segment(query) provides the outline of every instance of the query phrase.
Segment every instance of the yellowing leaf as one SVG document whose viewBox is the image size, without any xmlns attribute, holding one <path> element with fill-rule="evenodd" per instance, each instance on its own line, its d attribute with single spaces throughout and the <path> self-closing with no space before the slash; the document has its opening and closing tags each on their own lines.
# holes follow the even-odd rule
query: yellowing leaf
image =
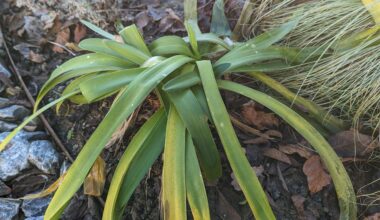
<svg viewBox="0 0 380 220">
<path fill-rule="evenodd" d="M 19 198 L 21 199 L 28 200 L 35 199 L 39 198 L 44 197 L 54 192 L 61 184 L 64 178 L 66 173 L 64 173 L 52 184 L 46 189 L 38 193 L 26 195 L 26 196 Z"/>
<path fill-rule="evenodd" d="M 85 180 L 84 185 L 84 193 L 87 195 L 97 196 L 101 196 L 104 188 L 106 176 L 105 167 L 105 161 L 99 156 L 96 160 Z"/>
</svg>

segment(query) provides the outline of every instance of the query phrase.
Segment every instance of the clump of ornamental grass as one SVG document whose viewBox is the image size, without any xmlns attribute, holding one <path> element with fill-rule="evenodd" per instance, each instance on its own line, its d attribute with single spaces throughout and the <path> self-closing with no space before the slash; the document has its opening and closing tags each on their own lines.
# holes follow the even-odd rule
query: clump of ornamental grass
<svg viewBox="0 0 380 220">
<path fill-rule="evenodd" d="M 271 6 L 259 16 L 261 20 L 259 24 L 262 29 L 269 30 L 292 18 L 295 13 L 299 14 L 301 18 L 298 26 L 291 31 L 283 40 L 284 44 L 294 47 L 306 48 L 315 47 L 321 56 L 313 62 L 303 64 L 283 72 L 271 73 L 271 76 L 302 96 L 311 99 L 316 103 L 345 120 L 350 121 L 355 127 L 360 125 L 373 130 L 379 129 L 380 123 L 380 72 L 379 61 L 380 39 L 378 22 L 380 21 L 380 4 L 375 1 L 346 0 L 342 1 L 336 0 L 308 1 L 297 5 L 295 0 L 287 0 L 280 3 L 274 3 L 270 1 L 263 1 L 266 6 L 271 2 Z"/>
<path fill-rule="evenodd" d="M 79 189 L 102 151 L 113 135 L 133 113 L 147 98 L 150 93 L 155 93 L 160 101 L 160 107 L 142 126 L 134 136 L 123 154 L 115 171 L 108 192 L 103 213 L 103 219 L 121 219 L 125 208 L 133 192 L 153 164 L 162 154 L 163 162 L 161 199 L 164 219 L 175 220 L 184 220 L 187 216 L 187 202 L 195 219 L 210 219 L 210 215 L 204 180 L 216 181 L 221 175 L 221 164 L 218 150 L 211 129 L 215 128 L 230 165 L 256 219 L 275 219 L 264 190 L 245 156 L 231 123 L 229 115 L 219 90 L 227 90 L 249 98 L 269 108 L 301 134 L 315 149 L 320 155 L 334 182 L 341 211 L 340 219 L 356 219 L 355 195 L 349 178 L 339 158 L 323 136 L 306 120 L 284 104 L 264 93 L 232 81 L 223 80 L 223 75 L 237 72 L 250 75 L 270 85 L 289 100 L 294 99 L 295 95 L 265 74 L 257 71 L 280 70 L 303 62 L 312 55 L 294 48 L 274 46 L 296 26 L 299 19 L 293 20 L 271 31 L 260 35 L 246 42 L 235 42 L 219 37 L 230 33 L 223 7 L 223 1 L 217 0 L 213 12 L 212 33 L 201 33 L 196 22 L 196 1 L 185 1 L 185 21 L 188 37 L 168 36 L 160 37 L 147 46 L 135 25 L 128 26 L 119 32 L 121 39 L 83 20 L 85 25 L 106 39 L 92 38 L 83 40 L 78 46 L 89 53 L 71 59 L 56 69 L 41 89 L 36 100 L 35 113 L 9 135 L 0 145 L 0 150 L 4 149 L 15 134 L 32 119 L 46 110 L 67 100 L 79 104 L 88 104 L 115 95 L 114 101 L 106 115 L 88 140 L 63 178 L 45 214 L 45 219 L 58 219 L 70 200 Z M 37 108 L 45 96 L 57 85 L 71 79 L 59 98 L 41 108 Z M 318 106 L 305 99 L 296 99 L 298 103 L 310 110 L 310 114 L 320 121 L 321 111 Z M 330 124 L 339 128 L 339 123 L 331 116 Z"/>
</svg>

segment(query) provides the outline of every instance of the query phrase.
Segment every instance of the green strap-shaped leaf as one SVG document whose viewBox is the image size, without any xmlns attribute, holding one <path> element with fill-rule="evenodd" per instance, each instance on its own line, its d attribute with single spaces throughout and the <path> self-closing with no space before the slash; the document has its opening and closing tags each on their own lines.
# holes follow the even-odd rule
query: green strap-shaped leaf
<svg viewBox="0 0 380 220">
<path fill-rule="evenodd" d="M 135 68 L 133 69 L 127 69 L 98 75 L 90 79 L 83 82 L 79 85 L 81 91 L 84 97 L 90 102 L 99 98 L 109 93 L 115 92 L 125 86 L 129 83 L 134 79 L 135 79 L 137 75 L 144 71 L 147 68 Z"/>
<path fill-rule="evenodd" d="M 162 177 L 162 203 L 164 219 L 169 220 L 173 220 L 178 219 L 185 220 L 187 219 L 186 210 L 186 192 L 185 169 L 186 139 L 185 127 L 174 106 L 171 106 L 169 111 L 166 129 L 165 143 L 163 161 L 164 159 Z"/>
<path fill-rule="evenodd" d="M 199 165 L 194 145 L 192 141 L 192 137 L 188 131 L 186 134 L 186 169 L 185 167 L 186 173 L 186 189 L 187 199 L 193 215 L 194 220 L 210 220 L 210 213 L 209 208 L 206 191 L 203 180 L 201 171 Z"/>
<path fill-rule="evenodd" d="M 159 38 L 152 42 L 149 48 L 151 52 L 154 56 L 158 56 L 175 55 L 173 54 L 180 55 L 185 55 L 190 57 L 194 56 L 192 52 L 185 41 L 180 37 L 176 36 L 165 36 Z"/>
<path fill-rule="evenodd" d="M 259 50 L 254 49 L 256 48 L 250 48 L 248 47 L 244 50 L 242 50 L 232 56 L 229 53 L 219 59 L 214 65 L 215 67 L 215 71 L 217 74 L 217 78 L 228 72 L 233 72 L 237 69 L 251 64 L 270 60 L 281 59 L 286 61 L 288 57 L 283 53 L 285 52 L 277 48 L 273 48 L 269 47 L 270 48 Z"/>
<path fill-rule="evenodd" d="M 109 56 L 113 56 L 123 60 L 131 65 L 131 67 L 135 65 L 134 63 L 129 61 L 125 59 L 125 57 L 106 46 L 105 42 L 109 41 L 110 40 L 95 38 L 89 38 L 81 41 L 78 46 L 82 49 L 85 50 L 94 52 L 107 55 Z"/>
<path fill-rule="evenodd" d="M 144 53 L 149 56 L 151 56 L 150 52 L 144 41 L 144 40 L 140 32 L 134 23 L 131 25 L 130 25 L 121 30 L 119 33 L 123 39 L 123 41 L 127 44 L 131 45 L 138 49 Z"/>
<path fill-rule="evenodd" d="M 214 33 L 220 36 L 229 36 L 231 35 L 231 31 L 228 20 L 224 12 L 224 1 L 222 0 L 216 0 L 213 7 L 212 15 L 211 26 L 210 28 L 212 33 Z"/>
<path fill-rule="evenodd" d="M 57 67 L 52 73 L 49 79 L 49 81 L 71 70 L 86 68 L 103 67 L 108 67 L 113 69 L 118 68 L 122 69 L 123 68 L 130 68 L 131 66 L 129 62 L 112 56 L 104 55 L 106 54 L 94 53 L 89 53 L 91 54 L 86 54 L 78 56 L 67 61 L 63 64 Z"/>
<path fill-rule="evenodd" d="M 82 76 L 84 75 L 95 74 L 101 71 L 107 71 L 118 70 L 122 69 L 120 67 L 106 66 L 102 66 L 98 67 L 93 67 L 83 68 L 72 70 L 60 75 L 53 79 L 46 82 L 45 83 L 39 92 L 38 96 L 37 96 L 34 108 L 34 111 L 36 111 L 40 103 L 47 93 L 57 85 L 68 80 L 73 78 Z"/>
<path fill-rule="evenodd" d="M 349 177 L 340 159 L 328 143 L 319 132 L 295 112 L 285 105 L 271 97 L 263 93 L 236 83 L 225 81 L 219 81 L 218 83 L 219 87 L 242 95 L 252 99 L 257 102 L 270 109 L 278 115 L 288 123 L 306 139 L 311 144 L 321 157 L 331 176 L 335 186 L 340 207 L 340 219 L 356 219 L 357 210 L 355 193 Z"/>
<path fill-rule="evenodd" d="M 194 141 L 202 170 L 206 179 L 215 180 L 221 176 L 222 171 L 220 159 L 218 151 L 208 124 L 208 118 L 207 116 L 198 102 L 197 99 L 190 89 L 185 89 L 187 90 L 172 92 L 174 93 L 168 93 L 170 98 L 182 120 L 186 126 L 190 133 Z"/>
<path fill-rule="evenodd" d="M 290 69 L 291 65 L 286 62 L 286 61 L 279 60 L 277 61 L 270 61 L 268 62 L 255 64 L 244 66 L 239 67 L 234 69 L 235 72 L 254 72 L 258 71 L 263 72 L 274 72 L 283 70 Z"/>
<path fill-rule="evenodd" d="M 168 92 L 173 92 L 177 90 L 181 90 L 187 88 L 188 88 L 197 84 L 200 83 L 200 79 L 196 72 L 194 71 L 192 72 L 191 72 L 179 75 L 170 80 L 163 86 L 163 90 L 167 91 Z"/>
<path fill-rule="evenodd" d="M 298 16 L 286 23 L 277 28 L 274 29 L 263 33 L 256 37 L 243 44 L 246 45 L 253 46 L 259 49 L 263 49 L 268 47 L 281 40 L 297 26 L 302 16 Z M 232 51 L 236 51 L 240 50 L 239 47 Z"/>
<path fill-rule="evenodd" d="M 58 219 L 60 215 L 71 198 L 80 187 L 93 164 L 116 129 L 120 127 L 120 126 L 144 100 L 155 87 L 167 76 L 181 66 L 193 60 L 192 59 L 184 56 L 178 55 L 167 59 L 156 65 L 146 70 L 140 74 L 129 85 L 112 106 L 109 111 L 82 149 L 77 158 L 69 169 L 64 180 L 59 188 L 56 192 L 45 214 L 45 218 L 50 219 Z"/>
<path fill-rule="evenodd" d="M 102 36 L 111 40 L 115 40 L 115 36 L 112 34 L 105 31 L 99 27 L 89 22 L 84 20 L 81 20 L 79 21 L 90 29 Z"/>
<path fill-rule="evenodd" d="M 58 103 L 74 95 L 79 93 L 79 91 L 75 91 L 77 92 L 73 92 L 59 98 L 52 102 L 51 102 L 40 109 L 34 113 L 26 119 L 16 128 L 0 143 L 0 153 L 12 139 L 18 132 L 30 122 L 41 114 L 45 111 L 53 106 Z"/>
<path fill-rule="evenodd" d="M 213 43 L 221 46 L 227 49 L 231 48 L 230 47 L 226 42 L 221 39 L 216 35 L 212 33 L 204 33 L 200 34 L 196 34 L 196 39 L 198 42 L 209 43 Z M 184 37 L 185 42 L 189 42 L 189 37 Z"/>
<path fill-rule="evenodd" d="M 259 181 L 247 159 L 232 126 L 228 113 L 218 89 L 210 61 L 198 61 L 197 64 L 202 81 L 205 93 L 210 111 L 216 128 L 228 159 L 232 169 L 241 188 L 256 219 L 274 220 L 275 218 L 264 191 Z"/>
<path fill-rule="evenodd" d="M 155 160 L 157 159 L 163 148 L 164 144 L 166 121 L 166 115 L 164 109 L 160 109 L 142 126 L 133 138 L 120 159 L 111 181 L 106 200 L 103 213 L 103 219 L 121 219 L 123 212 L 122 208 L 126 205 L 129 199 L 136 188 Z"/>
<path fill-rule="evenodd" d="M 139 65 L 143 64 L 144 62 L 150 58 L 151 57 L 138 49 L 132 46 L 125 44 L 120 43 L 115 41 L 105 41 L 105 45 L 111 49 L 115 52 L 126 58 L 126 59 L 135 63 Z"/>
<path fill-rule="evenodd" d="M 196 34 L 191 24 L 187 22 L 185 22 L 185 26 L 188 34 L 189 42 L 191 46 L 193 53 L 195 56 L 195 57 L 199 59 L 200 57 L 199 49 L 198 48 L 198 43 L 196 38 Z"/>
</svg>

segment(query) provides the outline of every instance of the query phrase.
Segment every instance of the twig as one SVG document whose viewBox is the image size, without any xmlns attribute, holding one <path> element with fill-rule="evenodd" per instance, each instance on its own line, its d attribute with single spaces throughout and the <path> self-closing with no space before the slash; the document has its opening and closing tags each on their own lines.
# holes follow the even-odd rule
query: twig
<svg viewBox="0 0 380 220">
<path fill-rule="evenodd" d="M 65 46 L 57 43 L 56 42 L 48 41 L 47 42 L 59 47 L 65 50 L 71 54 L 71 55 L 75 56 L 77 55 Z"/>
<path fill-rule="evenodd" d="M 33 97 L 30 93 L 18 70 L 11 56 L 8 48 L 6 42 L 5 37 L 4 40 L 3 44 L 5 48 L 8 57 L 11 63 L 13 70 L 14 71 L 12 71 L 18 80 L 28 99 L 30 103 L 34 106 L 35 102 L 35 101 Z M 62 143 L 58 136 L 50 125 L 49 123 L 43 114 L 42 113 L 39 117 L 48 133 L 50 134 L 55 142 L 70 161 L 73 162 L 74 160 L 73 158 L 65 147 Z M 2 28 L 0 25 L 0 33 L 2 36 Z"/>
</svg>

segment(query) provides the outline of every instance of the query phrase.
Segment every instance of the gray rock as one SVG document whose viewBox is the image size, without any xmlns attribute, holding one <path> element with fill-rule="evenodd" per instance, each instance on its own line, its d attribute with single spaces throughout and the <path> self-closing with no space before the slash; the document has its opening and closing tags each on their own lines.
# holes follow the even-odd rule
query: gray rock
<svg viewBox="0 0 380 220">
<path fill-rule="evenodd" d="M 35 217 L 43 215 L 47 208 L 52 198 L 51 196 L 47 197 L 46 197 L 29 200 L 24 200 L 22 205 L 21 208 L 24 213 L 25 216 L 28 217 Z"/>
<path fill-rule="evenodd" d="M 13 105 L 8 107 L 0 109 L 0 118 L 1 120 L 10 121 L 20 121 L 30 114 L 30 111 L 26 108 L 22 106 L 18 105 Z"/>
<path fill-rule="evenodd" d="M 4 183 L 1 181 L 0 182 L 0 196 L 9 195 L 11 192 L 12 191 L 10 187 L 9 187 Z"/>
<path fill-rule="evenodd" d="M 20 205 L 20 201 L 16 200 L 12 200 L 8 199 L 0 198 L 0 219 L 3 220 L 11 220 L 16 219 L 16 218 L 18 214 Z"/>
<path fill-rule="evenodd" d="M 51 174 L 55 174 L 56 172 L 56 168 L 58 168 L 59 164 L 59 154 L 54 148 L 53 144 L 49 141 L 44 140 L 40 140 L 38 141 L 33 141 L 30 146 L 29 151 L 29 155 L 28 159 L 30 163 L 34 165 L 43 172 Z"/>
<path fill-rule="evenodd" d="M 36 217 L 30 217 L 24 219 L 26 220 L 43 220 L 44 218 L 44 216 L 38 216 Z"/>
<path fill-rule="evenodd" d="M 43 132 L 32 132 L 20 131 L 11 141 L 7 147 L 0 153 L 0 180 L 7 181 L 18 175 L 22 170 L 29 168 L 32 163 L 34 165 L 42 171 L 48 173 L 55 173 L 55 169 L 58 165 L 58 161 L 59 157 L 57 153 L 50 142 L 46 141 L 32 141 L 37 138 L 41 138 L 47 135 Z M 0 134 L 0 141 L 2 141 L 10 132 L 5 132 Z"/>
<path fill-rule="evenodd" d="M 27 141 L 20 139 L 15 138 L 15 139 L 11 141 L 7 148 L 1 152 L 0 153 L 0 178 L 2 181 L 6 181 L 16 176 L 23 170 L 27 168 L 29 168 L 30 165 L 28 159 L 29 149 L 29 145 L 30 145 Z"/>
<path fill-rule="evenodd" d="M 0 121 L 0 132 L 2 132 L 11 131 L 17 127 L 17 124 L 12 123 L 3 121 Z"/>
</svg>

